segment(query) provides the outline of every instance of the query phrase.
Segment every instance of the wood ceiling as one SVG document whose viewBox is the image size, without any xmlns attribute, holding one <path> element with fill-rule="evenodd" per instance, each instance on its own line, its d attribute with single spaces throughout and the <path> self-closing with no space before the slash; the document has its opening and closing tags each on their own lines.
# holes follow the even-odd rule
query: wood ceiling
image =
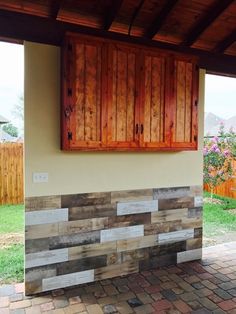
<svg viewBox="0 0 236 314">
<path fill-rule="evenodd" d="M 194 54 L 200 56 L 200 66 L 204 67 L 210 72 L 216 72 L 231 75 L 236 75 L 236 0 L 106 0 L 37 0 L 33 1 L 15 0 L 0 0 L 0 37 L 13 39 L 28 40 L 56 45 L 61 45 L 65 31 L 73 31 L 111 38 Z"/>
</svg>

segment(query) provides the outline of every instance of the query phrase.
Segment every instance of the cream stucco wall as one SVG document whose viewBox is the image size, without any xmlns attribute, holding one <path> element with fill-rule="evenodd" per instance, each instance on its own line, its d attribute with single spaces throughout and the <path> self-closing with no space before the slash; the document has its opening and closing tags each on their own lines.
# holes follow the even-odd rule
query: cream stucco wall
<svg viewBox="0 0 236 314">
<path fill-rule="evenodd" d="M 60 49 L 53 46 L 25 42 L 25 158 L 26 162 L 25 169 L 25 186 L 26 196 L 36 196 L 90 192 L 96 192 L 131 189 L 195 185 L 202 185 L 202 147 L 204 108 L 204 80 L 205 72 L 201 69 L 200 76 L 199 134 L 199 151 L 160 153 L 128 153 L 64 152 L 60 150 Z M 49 172 L 49 183 L 33 183 L 32 176 L 34 172 Z"/>
</svg>

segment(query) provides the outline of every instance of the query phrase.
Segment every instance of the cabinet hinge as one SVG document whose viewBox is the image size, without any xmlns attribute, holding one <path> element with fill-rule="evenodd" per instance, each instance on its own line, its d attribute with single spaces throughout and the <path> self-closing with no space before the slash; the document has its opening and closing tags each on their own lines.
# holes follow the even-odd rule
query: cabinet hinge
<svg viewBox="0 0 236 314">
<path fill-rule="evenodd" d="M 67 90 L 68 96 L 72 96 L 72 89 L 70 88 L 68 88 L 68 92 Z"/>
<path fill-rule="evenodd" d="M 72 140 L 72 132 L 68 132 L 68 140 Z"/>
</svg>

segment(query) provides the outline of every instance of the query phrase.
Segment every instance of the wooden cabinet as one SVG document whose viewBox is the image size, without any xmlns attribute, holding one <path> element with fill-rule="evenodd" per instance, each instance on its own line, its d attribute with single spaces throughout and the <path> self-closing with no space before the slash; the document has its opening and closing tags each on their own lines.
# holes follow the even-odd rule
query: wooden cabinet
<svg viewBox="0 0 236 314">
<path fill-rule="evenodd" d="M 63 51 L 63 69 L 62 84 L 63 88 L 62 107 L 62 148 L 66 150 L 99 150 L 144 151 L 197 149 L 197 108 L 198 86 L 198 70 L 195 60 L 181 55 L 175 55 L 155 49 L 150 49 L 102 39 L 96 39 L 74 35 L 69 35 L 66 39 Z"/>
<path fill-rule="evenodd" d="M 173 76 L 170 80 L 171 85 L 172 89 L 171 108 L 172 116 L 171 114 L 172 123 L 171 127 L 172 131 L 171 143 L 171 147 L 180 148 L 197 148 L 197 134 L 198 130 L 197 125 L 197 118 L 198 96 L 198 80 L 199 74 L 198 67 L 196 63 L 193 59 L 186 58 L 174 57 L 172 61 L 173 63 L 172 72 L 173 70 Z"/>
<path fill-rule="evenodd" d="M 65 45 L 64 54 L 63 89 L 63 108 L 62 112 L 63 132 L 63 145 L 65 149 L 90 148 L 94 149 L 102 146 L 103 138 L 103 121 L 102 116 L 103 112 L 102 108 L 104 100 L 103 93 L 105 86 L 103 71 L 103 61 L 105 58 L 105 53 L 102 43 L 88 40 L 79 40 L 76 38 L 70 38 Z"/>
</svg>

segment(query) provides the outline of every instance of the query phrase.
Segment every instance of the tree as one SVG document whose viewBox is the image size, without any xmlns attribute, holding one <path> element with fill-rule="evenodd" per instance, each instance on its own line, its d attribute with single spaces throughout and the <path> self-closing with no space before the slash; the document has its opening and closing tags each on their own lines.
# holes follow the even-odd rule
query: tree
<svg viewBox="0 0 236 314">
<path fill-rule="evenodd" d="M 235 152 L 236 152 L 235 148 L 236 143 L 235 140 L 236 138 L 233 129 L 228 133 L 225 133 L 224 129 L 224 125 L 222 124 L 219 131 L 219 137 L 216 136 L 212 139 L 207 138 L 204 142 L 204 148 L 203 152 L 204 158 L 204 183 L 208 184 L 210 188 L 211 194 L 211 199 L 213 196 L 213 189 L 217 186 L 231 177 L 233 172 L 232 165 L 232 160 L 236 157 Z"/>
<path fill-rule="evenodd" d="M 4 131 L 10 135 L 14 137 L 17 137 L 18 135 L 18 131 L 17 126 L 16 128 L 13 124 L 9 123 L 7 124 L 5 124 L 2 129 L 4 130 L 2 131 Z"/>
<path fill-rule="evenodd" d="M 24 100 L 23 95 L 22 95 L 18 97 L 18 102 L 15 106 L 12 112 L 12 113 L 18 121 L 19 125 L 19 129 L 20 135 L 23 135 L 24 133 Z"/>
</svg>

